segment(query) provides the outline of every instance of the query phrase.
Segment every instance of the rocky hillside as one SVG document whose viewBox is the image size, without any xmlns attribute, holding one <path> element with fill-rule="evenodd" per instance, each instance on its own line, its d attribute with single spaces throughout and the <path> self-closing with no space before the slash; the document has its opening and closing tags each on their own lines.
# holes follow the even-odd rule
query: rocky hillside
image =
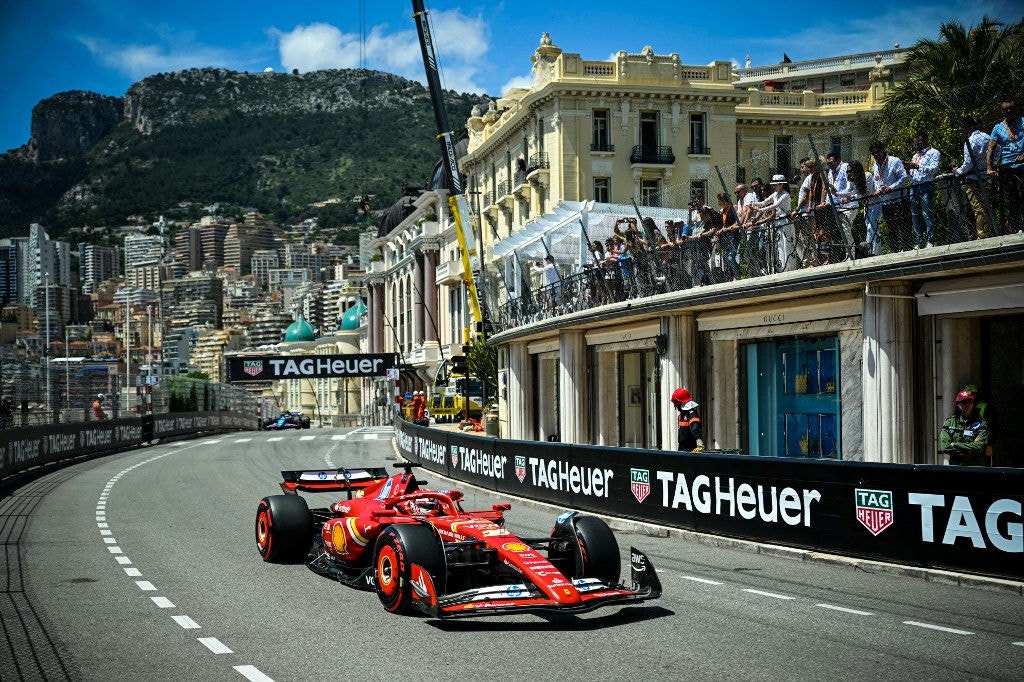
<svg viewBox="0 0 1024 682">
<path fill-rule="evenodd" d="M 0 236 L 26 233 L 29 222 L 42 222 L 55 235 L 72 226 L 121 225 L 129 215 L 157 215 L 184 204 L 200 206 L 217 202 L 257 208 L 284 222 L 306 216 L 312 203 L 337 196 L 346 208 L 355 194 L 374 193 L 384 205 L 397 198 L 405 185 L 422 185 L 439 155 L 429 97 L 422 85 L 390 74 L 364 70 L 331 70 L 304 74 L 242 73 L 216 69 L 197 69 L 153 76 L 131 86 L 122 99 L 78 91 L 62 93 L 39 103 L 33 110 L 31 140 L 23 147 L 0 156 Z M 465 121 L 473 105 L 486 101 L 483 97 L 448 93 L 449 117 L 455 128 Z"/>
</svg>

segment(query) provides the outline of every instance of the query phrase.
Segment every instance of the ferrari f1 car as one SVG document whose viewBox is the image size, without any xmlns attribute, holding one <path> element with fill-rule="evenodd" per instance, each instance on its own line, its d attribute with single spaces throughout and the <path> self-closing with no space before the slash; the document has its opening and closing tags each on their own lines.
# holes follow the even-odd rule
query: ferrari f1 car
<svg viewBox="0 0 1024 682">
<path fill-rule="evenodd" d="M 659 598 L 662 588 L 653 564 L 643 552 L 631 547 L 631 587 L 620 583 L 620 556 L 617 541 L 604 520 L 570 511 L 559 516 L 549 537 L 519 537 L 504 528 L 504 514 L 512 505 L 498 503 L 488 510 L 465 511 L 460 504 L 464 494 L 456 490 L 429 490 L 412 472 L 418 464 L 399 463 L 402 472 L 389 476 L 384 468 L 284 471 L 281 486 L 285 494 L 266 497 L 258 503 L 255 526 L 256 547 L 265 562 L 305 562 L 312 571 L 361 590 L 375 590 L 385 610 L 394 613 L 420 612 L 436 618 L 454 618 L 516 612 L 548 612 L 579 613 L 610 605 L 619 605 Z M 310 509 L 298 492 L 346 492 L 348 497 L 324 509 Z"/>
<path fill-rule="evenodd" d="M 310 418 L 299 412 L 292 412 L 286 411 L 281 413 L 277 419 L 269 419 L 264 422 L 263 426 L 264 430 L 308 429 L 311 425 Z"/>
</svg>

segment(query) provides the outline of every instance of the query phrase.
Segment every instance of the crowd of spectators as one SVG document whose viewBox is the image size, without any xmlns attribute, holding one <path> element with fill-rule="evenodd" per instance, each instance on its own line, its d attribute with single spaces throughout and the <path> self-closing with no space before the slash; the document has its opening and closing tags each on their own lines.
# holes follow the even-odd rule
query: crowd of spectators
<svg viewBox="0 0 1024 682">
<path fill-rule="evenodd" d="M 1002 103 L 1003 118 L 989 135 L 981 131 L 978 119 L 965 120 L 962 163 L 945 162 L 946 174 L 941 174 L 942 154 L 930 145 L 927 130 L 914 135 L 914 152 L 906 160 L 890 154 L 886 144 L 877 140 L 868 146 L 872 160 L 869 169 L 859 160 L 844 161 L 836 150 L 821 159 L 802 158 L 794 181 L 781 174 L 736 184 L 732 196 L 723 191 L 707 202 L 703 196 L 693 196 L 681 220 L 667 220 L 659 227 L 651 217 L 618 217 L 609 238 L 590 242 L 590 260 L 580 274 L 558 274 L 553 258 L 536 266 L 547 308 L 565 308 L 570 299 L 584 299 L 585 307 L 669 291 L 772 274 L 890 253 L 931 248 L 938 244 L 984 238 L 1021 231 L 1024 200 L 1024 122 L 1013 102 Z"/>
</svg>

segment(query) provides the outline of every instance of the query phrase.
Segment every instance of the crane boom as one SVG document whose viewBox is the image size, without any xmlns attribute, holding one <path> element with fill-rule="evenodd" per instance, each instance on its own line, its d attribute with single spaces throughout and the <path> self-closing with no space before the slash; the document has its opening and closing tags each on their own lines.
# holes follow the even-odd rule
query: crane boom
<svg viewBox="0 0 1024 682">
<path fill-rule="evenodd" d="M 475 322 L 479 323 L 483 320 L 470 257 L 475 253 L 475 241 L 471 225 L 466 224 L 471 216 L 458 168 L 455 148 L 445 106 L 431 33 L 423 0 L 411 0 L 425 69 L 428 88 L 432 103 L 445 173 L 450 180 L 451 192 L 448 201 L 454 220 L 470 307 Z"/>
</svg>

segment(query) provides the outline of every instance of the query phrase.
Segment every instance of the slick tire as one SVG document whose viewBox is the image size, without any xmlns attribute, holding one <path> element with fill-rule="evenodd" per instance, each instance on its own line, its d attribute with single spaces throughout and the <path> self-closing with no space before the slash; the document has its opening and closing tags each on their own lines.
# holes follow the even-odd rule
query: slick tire
<svg viewBox="0 0 1024 682">
<path fill-rule="evenodd" d="M 301 416 L 299 420 L 298 424 L 301 429 L 308 429 L 311 427 L 311 423 L 310 418 L 306 416 Z"/>
<path fill-rule="evenodd" d="M 257 549 L 265 562 L 291 562 L 304 560 L 312 541 L 312 516 L 304 499 L 298 496 L 284 495 L 264 497 L 258 504 L 255 531 Z"/>
<path fill-rule="evenodd" d="M 399 524 L 387 527 L 378 537 L 374 549 L 375 587 L 381 603 L 388 612 L 399 614 L 408 614 L 412 607 L 412 564 L 418 564 L 429 574 L 438 595 L 444 594 L 446 573 L 444 553 L 441 543 L 430 526 L 414 524 Z"/>
<path fill-rule="evenodd" d="M 609 585 L 618 584 L 621 571 L 621 565 L 619 548 L 613 532 L 604 521 L 599 518 L 590 516 L 580 516 L 575 519 L 575 524 L 579 548 L 577 559 L 577 577 L 597 578 Z"/>
</svg>

